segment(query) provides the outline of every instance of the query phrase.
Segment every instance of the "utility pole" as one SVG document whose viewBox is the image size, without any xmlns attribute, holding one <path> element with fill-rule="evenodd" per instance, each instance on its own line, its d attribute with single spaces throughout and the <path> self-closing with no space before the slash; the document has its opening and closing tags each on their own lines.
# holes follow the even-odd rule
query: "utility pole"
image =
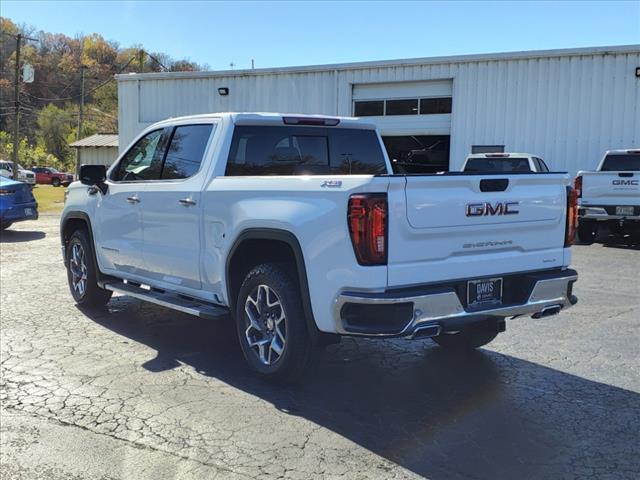
<svg viewBox="0 0 640 480">
<path fill-rule="evenodd" d="M 14 85 L 14 127 L 12 160 L 13 162 L 13 179 L 18 180 L 18 163 L 19 141 L 19 121 L 20 105 L 19 96 L 20 74 L 20 53 L 22 40 L 28 40 L 37 41 L 37 39 L 26 37 L 21 34 L 13 35 L 2 31 L 2 34 L 16 38 L 16 47 Z"/>
<path fill-rule="evenodd" d="M 14 82 L 14 132 L 13 153 L 12 157 L 13 163 L 13 179 L 18 181 L 18 163 L 19 141 L 19 115 L 20 109 L 19 94 L 20 72 L 20 52 L 22 36 L 23 35 L 19 34 L 16 37 L 15 75 Z"/>
<path fill-rule="evenodd" d="M 81 75 L 81 93 L 80 100 L 78 121 L 77 134 L 77 140 L 80 140 L 82 138 L 82 134 L 84 111 L 85 89 L 85 71 L 87 67 L 84 65 L 80 65 Z M 81 160 L 80 155 L 80 151 L 79 147 L 76 151 L 76 175 L 79 175 L 80 166 Z"/>
</svg>

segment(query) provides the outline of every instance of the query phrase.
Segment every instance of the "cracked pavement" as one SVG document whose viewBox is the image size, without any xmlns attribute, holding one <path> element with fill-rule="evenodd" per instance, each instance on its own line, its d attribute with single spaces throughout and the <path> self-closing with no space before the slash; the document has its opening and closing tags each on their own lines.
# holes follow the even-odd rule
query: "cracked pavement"
<svg viewBox="0 0 640 480">
<path fill-rule="evenodd" d="M 517 319 L 507 322 L 507 331 L 485 348 L 462 357 L 445 354 L 429 341 L 346 339 L 318 354 L 304 384 L 287 388 L 266 384 L 246 369 L 229 320 L 207 321 L 122 296 L 114 297 L 104 312 L 83 312 L 75 306 L 68 291 L 59 248 L 58 217 L 44 215 L 38 221 L 19 224 L 2 233 L 0 267 L 1 437 L 0 479 L 152 478 L 373 479 L 607 478 L 636 479 L 640 474 L 640 249 L 598 244 L 574 247 L 574 266 L 581 275 L 574 291 L 581 300 L 573 309 L 543 320 Z"/>
</svg>

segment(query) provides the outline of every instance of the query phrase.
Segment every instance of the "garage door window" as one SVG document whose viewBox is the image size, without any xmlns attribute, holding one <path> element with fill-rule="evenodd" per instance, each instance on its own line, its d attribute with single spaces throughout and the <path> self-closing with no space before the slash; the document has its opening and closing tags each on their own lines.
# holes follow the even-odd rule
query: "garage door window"
<svg viewBox="0 0 640 480">
<path fill-rule="evenodd" d="M 369 116 L 388 116 L 413 115 L 450 114 L 452 109 L 452 97 L 434 97 L 432 98 L 398 99 L 354 101 L 354 115 L 358 117 Z"/>
</svg>

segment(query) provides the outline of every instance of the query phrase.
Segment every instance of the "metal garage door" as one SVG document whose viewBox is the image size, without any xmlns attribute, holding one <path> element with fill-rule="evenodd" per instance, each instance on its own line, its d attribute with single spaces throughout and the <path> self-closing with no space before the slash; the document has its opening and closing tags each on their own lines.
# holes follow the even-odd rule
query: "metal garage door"
<svg viewBox="0 0 640 480">
<path fill-rule="evenodd" d="M 376 123 L 382 136 L 395 173 L 431 173 L 448 170 L 449 166 L 452 94 L 452 80 L 441 81 L 403 82 L 372 84 L 357 84 L 353 86 L 353 115 L 366 117 Z"/>
</svg>

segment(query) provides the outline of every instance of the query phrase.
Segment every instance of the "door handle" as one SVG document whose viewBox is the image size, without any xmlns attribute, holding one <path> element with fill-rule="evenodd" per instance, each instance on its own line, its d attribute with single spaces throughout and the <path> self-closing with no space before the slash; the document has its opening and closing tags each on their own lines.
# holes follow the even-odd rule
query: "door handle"
<svg viewBox="0 0 640 480">
<path fill-rule="evenodd" d="M 131 204 L 135 204 L 140 202 L 140 200 L 138 196 L 136 195 L 134 195 L 130 197 L 127 197 L 127 202 Z"/>
<path fill-rule="evenodd" d="M 179 199 L 178 201 L 180 204 L 186 207 L 188 207 L 196 205 L 196 201 L 190 198 Z"/>
</svg>

